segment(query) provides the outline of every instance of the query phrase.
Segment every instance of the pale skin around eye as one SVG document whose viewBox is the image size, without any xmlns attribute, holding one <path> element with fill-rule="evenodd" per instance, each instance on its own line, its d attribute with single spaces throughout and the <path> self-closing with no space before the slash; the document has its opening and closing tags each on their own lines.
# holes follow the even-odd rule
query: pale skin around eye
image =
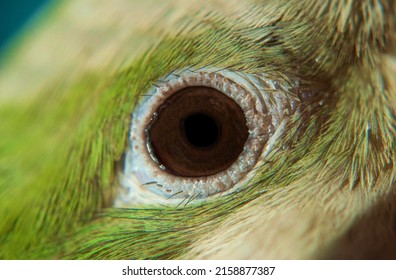
<svg viewBox="0 0 396 280">
<path fill-rule="evenodd" d="M 0 159 L 0 216 L 5 217 L 0 223 L 0 258 L 146 258 L 250 258 L 254 259 L 367 258 L 395 258 L 394 227 L 391 218 L 395 211 L 392 205 L 395 170 L 395 106 L 396 102 L 395 59 L 387 49 L 393 28 L 381 30 L 377 26 L 385 26 L 394 13 L 383 0 L 381 13 L 376 5 L 368 15 L 348 14 L 354 12 L 332 1 L 341 22 L 333 22 L 337 17 L 325 11 L 319 25 L 314 19 L 320 9 L 309 1 L 290 1 L 283 7 L 268 6 L 263 14 L 259 7 L 278 4 L 268 1 L 253 1 L 258 7 L 245 3 L 225 1 L 166 1 L 115 1 L 99 3 L 93 0 L 81 2 L 76 0 L 64 3 L 20 41 L 17 49 L 0 69 L 0 99 L 1 131 L 0 150 L 4 153 Z M 148 49 L 158 50 L 164 30 L 174 35 L 181 31 L 175 21 L 182 16 L 193 17 L 202 6 L 216 12 L 229 21 L 238 17 L 238 25 L 233 25 L 232 34 L 242 34 L 238 29 L 259 24 L 264 28 L 243 35 L 254 37 L 264 34 L 272 18 L 277 18 L 280 8 L 285 9 L 284 26 L 272 32 L 279 32 L 277 39 L 292 38 L 278 46 L 276 40 L 258 40 L 264 45 L 250 45 L 256 52 L 268 48 L 280 47 L 272 55 L 295 55 L 294 60 L 284 58 L 279 65 L 297 61 L 299 71 L 306 74 L 304 78 L 329 85 L 325 91 L 333 98 L 305 122 L 305 133 L 298 138 L 296 129 L 289 143 L 285 139 L 258 175 L 256 183 L 251 190 L 205 204 L 176 208 L 169 207 L 131 211 L 110 209 L 116 192 L 114 165 L 121 157 L 125 142 L 116 140 L 127 131 L 128 109 L 120 106 L 121 119 L 110 101 L 132 84 L 108 79 L 111 75 L 136 63 Z M 344 47 L 323 44 L 310 28 L 331 30 L 335 25 L 339 28 L 335 35 L 344 33 L 351 38 L 348 42 L 333 40 Z M 375 15 L 371 18 L 362 18 L 363 27 L 354 31 L 347 19 Z M 376 30 L 378 46 L 358 30 Z M 361 50 L 362 64 L 344 58 L 355 55 L 350 49 Z M 70 238 L 56 248 L 46 241 L 59 240 L 71 234 Z M 105 217 L 89 224 L 98 211 L 105 208 Z M 303 28 L 296 30 L 289 26 L 295 20 L 303 24 Z M 292 15 L 299 4 L 302 19 Z M 113 246 L 110 254 L 103 242 L 104 238 Z M 163 241 L 164 234 L 169 234 L 172 245 Z M 315 54 L 316 65 L 306 57 L 310 54 Z M 116 244 L 116 238 L 123 238 L 123 247 Z M 118 89 L 107 94 L 103 94 L 105 88 Z M 67 183 L 71 181 L 76 182 L 71 189 Z M 155 217 L 160 221 L 145 222 Z M 170 234 L 175 227 L 182 230 Z M 134 218 L 133 222 L 119 217 Z M 294 64 L 287 69 L 298 69 Z M 102 197 L 91 195 L 102 192 Z M 247 63 L 244 70 L 251 70 Z M 121 236 L 128 229 L 130 234 Z"/>
</svg>

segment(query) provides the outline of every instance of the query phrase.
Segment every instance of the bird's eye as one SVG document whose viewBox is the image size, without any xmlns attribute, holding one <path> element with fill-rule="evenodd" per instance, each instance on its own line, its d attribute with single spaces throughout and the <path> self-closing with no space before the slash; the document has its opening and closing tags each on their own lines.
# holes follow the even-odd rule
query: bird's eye
<svg viewBox="0 0 396 280">
<path fill-rule="evenodd" d="M 164 101 L 153 115 L 150 123 L 146 129 L 146 144 L 153 160 L 164 170 L 179 177 L 200 177 L 212 175 L 225 170 L 236 161 L 243 150 L 249 133 L 244 112 L 241 108 L 233 99 L 213 88 L 198 86 L 189 86 L 175 92 Z"/>
<path fill-rule="evenodd" d="M 126 153 L 122 181 L 123 187 L 129 191 L 121 200 L 135 200 L 144 193 L 156 194 L 160 197 L 176 199 L 194 198 L 199 199 L 234 190 L 252 176 L 254 168 L 266 155 L 283 131 L 290 116 L 295 113 L 297 100 L 290 91 L 290 87 L 270 79 L 265 74 L 249 74 L 227 70 L 209 69 L 193 70 L 189 69 L 172 73 L 153 87 L 144 97 L 132 115 L 129 143 L 129 147 Z"/>
</svg>

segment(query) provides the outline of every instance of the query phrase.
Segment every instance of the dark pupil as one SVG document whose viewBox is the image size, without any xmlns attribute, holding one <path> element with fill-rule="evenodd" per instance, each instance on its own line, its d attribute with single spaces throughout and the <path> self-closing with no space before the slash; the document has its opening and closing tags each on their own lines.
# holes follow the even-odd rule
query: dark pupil
<svg viewBox="0 0 396 280">
<path fill-rule="evenodd" d="M 206 176 L 217 173 L 229 167 L 236 161 L 243 150 L 244 145 L 248 137 L 248 130 L 243 110 L 235 101 L 226 95 L 212 88 L 204 87 L 187 87 L 173 94 L 158 108 L 146 130 L 147 143 L 153 152 L 153 156 L 169 172 L 177 176 L 190 177 Z"/>
<path fill-rule="evenodd" d="M 188 117 L 184 120 L 183 125 L 184 131 L 189 142 L 194 145 L 198 147 L 206 147 L 215 144 L 218 138 L 219 133 L 219 129 L 217 125 L 215 120 L 209 116 L 201 113 L 197 113 Z"/>
</svg>

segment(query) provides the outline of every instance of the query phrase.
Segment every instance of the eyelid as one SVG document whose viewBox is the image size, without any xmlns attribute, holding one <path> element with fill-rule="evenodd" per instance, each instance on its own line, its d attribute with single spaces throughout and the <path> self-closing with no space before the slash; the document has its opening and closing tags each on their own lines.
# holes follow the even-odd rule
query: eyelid
<svg viewBox="0 0 396 280">
<path fill-rule="evenodd" d="M 117 207 L 139 203 L 150 203 L 154 202 L 169 203 L 180 203 L 180 200 L 189 198 L 200 199 L 206 199 L 216 194 L 227 194 L 242 186 L 246 181 L 254 175 L 253 169 L 270 151 L 277 138 L 283 133 L 290 116 L 295 113 L 299 100 L 291 93 L 287 84 L 269 79 L 265 74 L 250 74 L 212 68 L 205 68 L 200 70 L 185 69 L 172 73 L 158 83 L 141 102 L 133 113 L 130 135 L 130 145 L 125 158 L 124 169 L 120 177 L 125 192 L 118 197 L 115 203 Z M 232 97 L 244 111 L 249 131 L 249 136 L 242 153 L 237 160 L 229 168 L 214 175 L 196 178 L 180 177 L 176 178 L 165 171 L 163 167 L 151 157 L 150 148 L 146 140 L 146 127 L 151 120 L 156 108 L 172 94 L 180 89 L 191 86 L 205 86 L 214 88 Z"/>
</svg>

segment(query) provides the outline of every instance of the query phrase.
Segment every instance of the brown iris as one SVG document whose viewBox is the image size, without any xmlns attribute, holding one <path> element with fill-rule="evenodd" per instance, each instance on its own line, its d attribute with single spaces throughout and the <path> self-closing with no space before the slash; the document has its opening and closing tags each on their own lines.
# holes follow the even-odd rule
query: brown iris
<svg viewBox="0 0 396 280">
<path fill-rule="evenodd" d="M 147 140 L 152 149 L 153 155 L 166 170 L 174 175 L 186 177 L 196 177 L 212 175 L 226 169 L 235 162 L 243 150 L 244 145 L 248 137 L 248 130 L 244 113 L 238 104 L 226 95 L 212 88 L 198 86 L 184 88 L 173 94 L 158 108 L 146 130 Z"/>
</svg>

